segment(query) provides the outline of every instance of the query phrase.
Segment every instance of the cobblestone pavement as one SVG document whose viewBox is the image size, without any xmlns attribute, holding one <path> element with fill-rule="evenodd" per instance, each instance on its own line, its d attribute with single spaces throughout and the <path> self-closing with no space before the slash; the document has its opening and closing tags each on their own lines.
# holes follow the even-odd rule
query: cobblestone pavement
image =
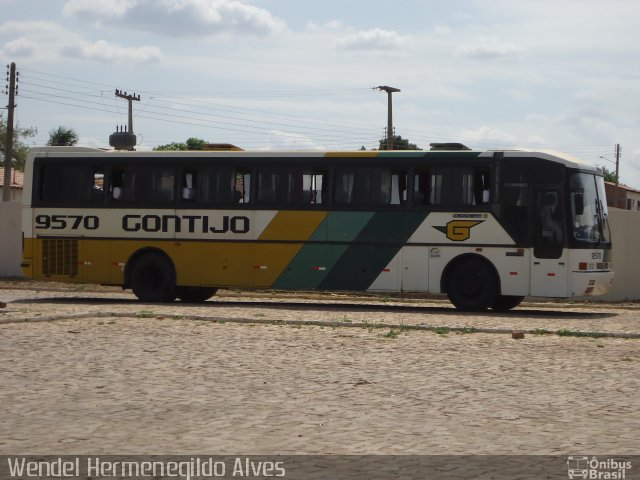
<svg viewBox="0 0 640 480">
<path fill-rule="evenodd" d="M 638 311 L 634 305 L 528 304 L 509 314 L 462 315 L 451 310 L 445 302 L 379 298 L 366 304 L 346 297 L 239 295 L 227 292 L 204 305 L 151 305 L 135 302 L 130 294 L 111 289 L 61 290 L 40 289 L 38 284 L 20 286 L 0 282 L 0 300 L 8 304 L 0 310 L 0 356 L 3 366 L 0 376 L 0 453 L 77 454 L 330 454 L 637 454 L 640 450 L 640 338 L 599 338 L 592 333 L 640 334 Z M 390 324 L 480 328 L 499 331 L 517 328 L 592 332 L 589 337 L 527 334 L 524 340 L 514 340 L 508 333 L 471 333 L 401 329 Z M 286 323 L 298 320 L 323 321 L 324 325 L 299 325 Z"/>
</svg>

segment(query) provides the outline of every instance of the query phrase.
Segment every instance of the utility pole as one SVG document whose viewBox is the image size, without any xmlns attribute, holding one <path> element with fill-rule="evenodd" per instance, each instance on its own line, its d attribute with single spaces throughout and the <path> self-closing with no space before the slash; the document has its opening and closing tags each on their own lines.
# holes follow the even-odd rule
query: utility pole
<svg viewBox="0 0 640 480">
<path fill-rule="evenodd" d="M 133 134 L 133 126 L 132 105 L 132 101 L 140 101 L 140 95 L 135 96 L 135 92 L 133 95 L 128 95 L 127 92 L 123 92 L 120 90 L 116 89 L 115 92 L 116 97 L 122 98 L 128 100 L 128 133 Z"/>
<path fill-rule="evenodd" d="M 116 131 L 109 138 L 109 144 L 117 150 L 128 150 L 130 151 L 135 150 L 135 146 L 137 142 L 136 136 L 133 133 L 133 124 L 132 101 L 140 101 L 140 95 L 135 94 L 130 95 L 120 90 L 116 89 L 115 92 L 116 97 L 122 98 L 128 101 L 128 131 L 126 126 L 121 132 L 117 127 Z"/>
<path fill-rule="evenodd" d="M 620 144 L 616 144 L 615 147 L 615 158 L 616 172 L 615 176 L 616 180 L 616 190 L 618 198 L 618 205 L 619 203 L 620 192 L 619 185 L 619 166 L 621 153 L 621 149 Z M 626 201 L 626 195 L 625 193 L 625 198 L 623 198 L 623 203 L 627 202 Z M 626 205 L 623 205 L 622 208 L 626 208 Z"/>
<path fill-rule="evenodd" d="M 16 77 L 16 65 L 13 61 L 9 66 L 9 102 L 7 106 L 8 112 L 5 143 L 4 154 L 4 180 L 3 193 L 2 197 L 3 201 L 10 201 L 11 185 L 11 175 L 13 152 L 13 132 L 15 101 Z"/>
<path fill-rule="evenodd" d="M 376 89 L 387 92 L 388 96 L 388 108 L 387 131 L 387 150 L 393 150 L 393 133 L 392 110 L 392 93 L 399 92 L 402 91 L 397 88 L 386 86 L 380 86 Z"/>
<path fill-rule="evenodd" d="M 616 144 L 615 147 L 615 158 L 616 172 L 615 176 L 616 180 L 616 186 L 620 185 L 619 184 L 619 166 L 621 153 L 621 149 L 620 144 Z"/>
</svg>

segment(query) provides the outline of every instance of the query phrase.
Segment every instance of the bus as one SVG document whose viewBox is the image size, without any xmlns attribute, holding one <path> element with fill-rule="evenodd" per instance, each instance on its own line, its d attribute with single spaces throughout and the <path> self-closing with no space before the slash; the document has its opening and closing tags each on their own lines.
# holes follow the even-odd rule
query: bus
<svg viewBox="0 0 640 480">
<path fill-rule="evenodd" d="M 525 296 L 563 298 L 605 294 L 613 281 L 612 248 L 603 177 L 597 169 L 567 155 L 544 151 L 459 149 L 419 151 L 287 152 L 210 151 L 148 152 L 107 151 L 74 147 L 41 147 L 32 149 L 26 162 L 23 213 L 23 275 L 36 280 L 96 283 L 130 289 L 143 302 L 205 302 L 220 288 L 370 292 L 416 292 L 446 294 L 455 307 L 463 311 L 508 310 L 517 306 Z"/>
</svg>

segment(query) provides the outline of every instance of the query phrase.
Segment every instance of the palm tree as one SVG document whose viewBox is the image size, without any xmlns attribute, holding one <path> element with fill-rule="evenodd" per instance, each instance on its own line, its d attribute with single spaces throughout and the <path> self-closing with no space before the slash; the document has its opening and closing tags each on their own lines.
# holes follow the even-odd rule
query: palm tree
<svg viewBox="0 0 640 480">
<path fill-rule="evenodd" d="M 53 130 L 49 131 L 49 139 L 46 145 L 53 146 L 71 146 L 75 145 L 78 141 L 78 135 L 73 129 L 60 126 L 58 128 Z"/>
</svg>

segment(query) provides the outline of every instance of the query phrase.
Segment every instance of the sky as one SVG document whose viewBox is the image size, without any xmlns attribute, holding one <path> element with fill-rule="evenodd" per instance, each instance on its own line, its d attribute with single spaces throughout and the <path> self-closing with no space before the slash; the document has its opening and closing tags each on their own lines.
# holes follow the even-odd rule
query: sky
<svg viewBox="0 0 640 480">
<path fill-rule="evenodd" d="M 134 129 L 141 150 L 195 136 L 213 143 L 232 143 L 248 150 L 352 150 L 377 148 L 387 124 L 387 94 L 374 88 L 387 85 L 402 90 L 393 94 L 393 120 L 395 133 L 426 149 L 431 142 L 460 142 L 477 149 L 502 148 L 556 149 L 615 171 L 615 144 L 621 144 L 620 180 L 640 190 L 640 3 L 635 0 L 393 0 L 241 0 L 0 0 L 0 57 L 5 65 L 15 61 L 19 75 L 16 119 L 21 127 L 37 127 L 34 145 L 45 145 L 50 131 L 62 125 L 78 132 L 80 146 L 108 147 L 108 136 L 127 123 L 127 101 L 114 96 L 116 88 L 141 97 L 133 103 Z"/>
</svg>

